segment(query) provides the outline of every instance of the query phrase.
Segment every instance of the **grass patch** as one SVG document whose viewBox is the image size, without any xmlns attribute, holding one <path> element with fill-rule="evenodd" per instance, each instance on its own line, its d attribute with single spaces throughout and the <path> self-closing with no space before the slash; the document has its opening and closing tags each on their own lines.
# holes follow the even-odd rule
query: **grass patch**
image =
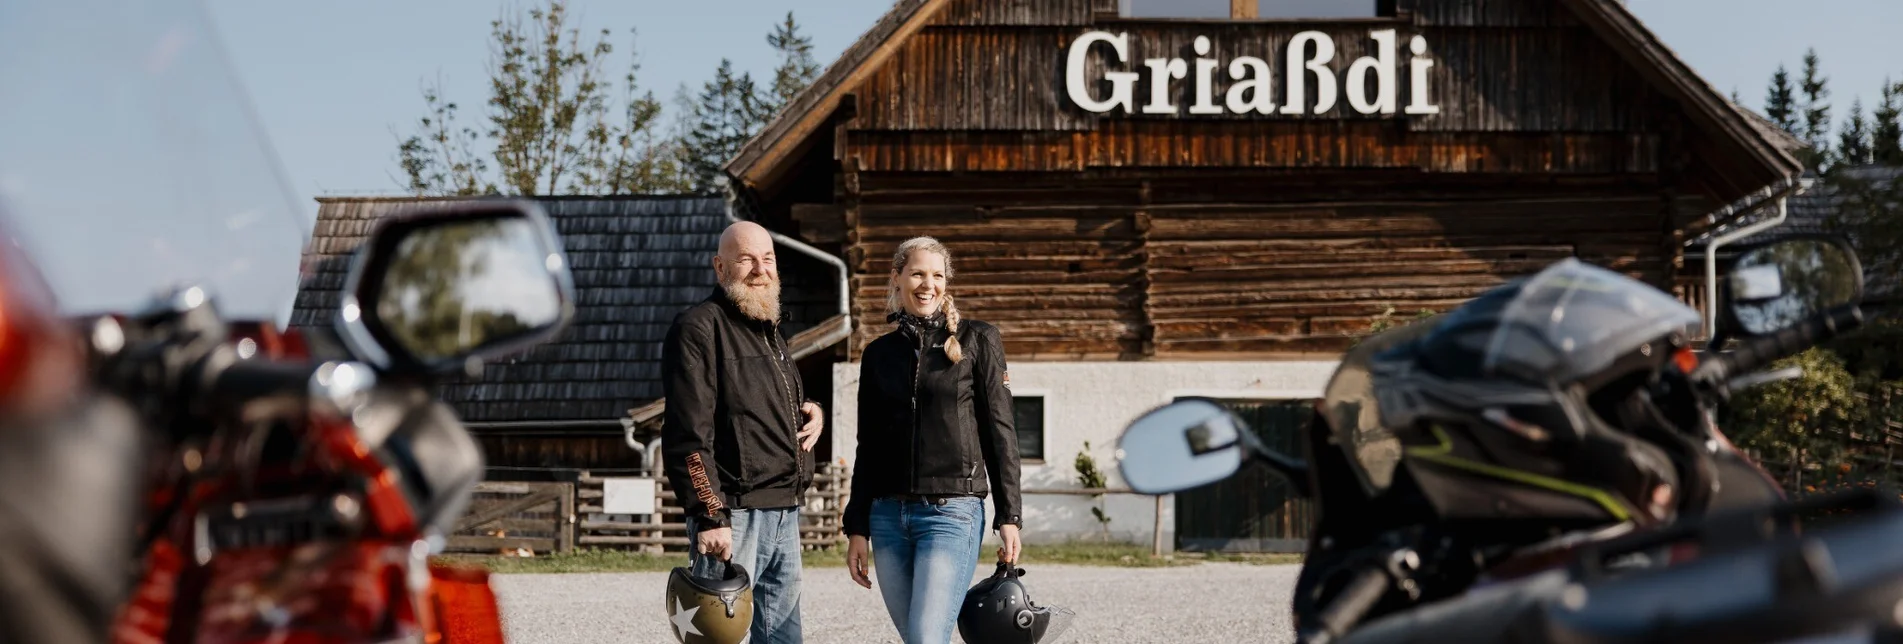
<svg viewBox="0 0 1903 644">
<path fill-rule="evenodd" d="M 524 557 L 465 555 L 451 555 L 438 558 L 446 563 L 479 566 L 497 574 L 618 572 L 666 572 L 675 567 L 687 565 L 688 557 L 683 553 L 656 555 L 632 551 L 599 549 L 578 549 L 570 552 Z"/>
<path fill-rule="evenodd" d="M 1304 555 L 1291 553 L 1231 553 L 1213 552 L 1211 553 L 1179 553 L 1179 556 L 1189 557 L 1208 562 L 1242 563 L 1256 565 L 1274 565 L 1301 564 L 1304 560 Z"/>
<path fill-rule="evenodd" d="M 1070 542 L 1057 544 L 1025 544 L 1019 563 L 1024 566 L 1051 565 L 1081 565 L 1144 568 L 1188 565 L 1195 562 L 1169 555 L 1160 558 L 1152 557 L 1150 547 L 1132 544 L 1096 542 Z M 996 561 L 995 548 L 981 556 L 981 566 L 994 566 Z"/>
<path fill-rule="evenodd" d="M 1047 565 L 1075 565 L 1138 568 L 1185 566 L 1206 562 L 1231 562 L 1261 565 L 1294 564 L 1302 562 L 1302 555 L 1237 553 L 1177 553 L 1159 558 L 1151 558 L 1149 546 L 1130 544 L 1095 542 L 1070 542 L 1057 544 L 1027 544 L 1020 559 L 1021 566 L 1032 567 Z M 530 557 L 451 555 L 439 557 L 439 561 L 453 565 L 482 567 L 495 574 L 665 572 L 689 563 L 686 553 L 651 554 L 613 549 L 579 549 L 571 552 Z M 803 564 L 806 568 L 844 568 L 845 548 L 804 551 Z M 995 563 L 995 547 L 986 547 L 978 560 L 980 570 L 989 570 Z"/>
<path fill-rule="evenodd" d="M 439 557 L 439 561 L 453 565 L 482 567 L 496 574 L 586 573 L 607 572 L 670 572 L 673 568 L 688 566 L 689 557 L 684 553 L 670 553 L 659 555 L 623 550 L 582 548 L 572 552 L 525 557 L 470 555 L 451 555 Z M 844 549 L 831 551 L 805 551 L 803 565 L 809 568 L 844 567 Z"/>
</svg>

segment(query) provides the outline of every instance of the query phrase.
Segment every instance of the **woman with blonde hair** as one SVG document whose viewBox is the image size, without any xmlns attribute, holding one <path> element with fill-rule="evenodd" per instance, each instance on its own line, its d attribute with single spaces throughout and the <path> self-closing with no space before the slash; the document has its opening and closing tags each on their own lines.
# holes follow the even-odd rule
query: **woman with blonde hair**
<svg viewBox="0 0 1903 644">
<path fill-rule="evenodd" d="M 985 524 L 984 497 L 991 495 L 997 515 L 989 524 L 1000 536 L 999 560 L 1016 563 L 1020 549 L 1019 461 L 1004 351 L 999 331 L 988 323 L 962 318 L 948 289 L 953 259 L 944 245 L 929 236 L 906 240 L 894 254 L 887 305 L 896 329 L 873 341 L 863 352 L 858 393 L 858 449 L 843 526 L 850 539 L 847 559 L 851 578 L 865 588 L 873 587 L 866 569 L 869 549 L 888 613 L 907 644 L 949 643 L 962 600 L 975 572 Z"/>
</svg>

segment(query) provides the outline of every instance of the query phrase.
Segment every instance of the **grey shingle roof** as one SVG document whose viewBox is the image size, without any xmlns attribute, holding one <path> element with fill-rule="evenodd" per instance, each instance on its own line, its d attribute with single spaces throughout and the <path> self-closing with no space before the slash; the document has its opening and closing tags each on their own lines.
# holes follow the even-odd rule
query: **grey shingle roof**
<svg viewBox="0 0 1903 644">
<path fill-rule="evenodd" d="M 489 364 L 480 379 L 446 381 L 440 392 L 466 422 L 612 420 L 662 395 L 659 379 L 661 342 L 675 314 L 709 296 L 716 284 L 709 261 L 728 222 L 723 200 L 709 197 L 629 196 L 598 198 L 547 198 L 538 200 L 561 235 L 575 280 L 577 303 L 576 318 L 560 337 L 523 355 Z M 365 239 L 377 218 L 404 210 L 439 205 L 447 200 L 367 198 L 322 198 L 312 240 L 303 260 L 310 268 L 298 292 L 290 327 L 328 327 L 338 305 L 349 255 Z M 797 253 L 782 253 L 783 304 L 789 318 L 786 328 L 789 337 L 836 313 L 837 295 L 832 268 Z"/>
</svg>

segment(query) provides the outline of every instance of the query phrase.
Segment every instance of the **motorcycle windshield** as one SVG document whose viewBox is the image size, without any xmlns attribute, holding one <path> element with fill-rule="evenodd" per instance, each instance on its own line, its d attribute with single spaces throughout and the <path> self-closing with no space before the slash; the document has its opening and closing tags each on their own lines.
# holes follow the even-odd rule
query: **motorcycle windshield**
<svg viewBox="0 0 1903 644">
<path fill-rule="evenodd" d="M 0 213 L 58 297 L 63 313 L 127 312 L 142 309 L 164 290 L 187 286 L 203 286 L 223 315 L 283 322 L 294 296 L 309 224 L 287 189 L 274 158 L 199 3 L 186 1 L 60 0 L 0 3 L 0 179 Z"/>
<path fill-rule="evenodd" d="M 1481 371 L 1485 375 L 1512 375 L 1529 380 L 1568 383 L 1599 372 L 1621 356 L 1637 350 L 1643 344 L 1703 322 L 1700 314 L 1668 294 L 1622 274 L 1572 259 L 1557 263 L 1529 279 L 1506 309 L 1488 344 Z"/>
<path fill-rule="evenodd" d="M 1518 380 L 1564 384 L 1598 372 L 1645 343 L 1702 322 L 1699 313 L 1657 289 L 1615 272 L 1568 258 L 1519 283 L 1488 337 L 1476 376 L 1483 378 L 1499 376 Z M 1456 329 L 1471 315 L 1488 315 L 1467 306 L 1442 315 L 1369 337 L 1348 352 L 1325 390 L 1322 410 L 1339 445 L 1343 446 L 1363 485 L 1372 494 L 1388 488 L 1403 449 L 1383 414 L 1383 398 L 1394 398 L 1389 408 L 1408 408 L 1406 387 L 1380 387 L 1381 374 L 1409 372 L 1412 358 L 1404 352 L 1383 356 L 1388 350 L 1426 336 L 1441 328 Z"/>
</svg>

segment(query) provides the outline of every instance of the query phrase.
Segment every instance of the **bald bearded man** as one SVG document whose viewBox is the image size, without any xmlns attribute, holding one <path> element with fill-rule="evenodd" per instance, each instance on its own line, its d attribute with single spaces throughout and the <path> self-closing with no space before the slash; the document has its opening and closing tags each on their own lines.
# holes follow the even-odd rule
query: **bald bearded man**
<svg viewBox="0 0 1903 644">
<path fill-rule="evenodd" d="M 780 285 L 772 237 L 765 228 L 751 222 L 738 222 L 724 230 L 713 265 L 719 286 L 706 300 L 678 314 L 665 339 L 662 364 L 665 400 L 662 435 L 665 470 L 686 514 L 693 570 L 698 576 L 719 578 L 721 560 L 738 562 L 754 578 L 754 608 L 750 642 L 760 644 L 800 643 L 799 589 L 801 557 L 799 506 L 813 476 L 812 449 L 823 425 L 821 407 L 804 397 L 801 379 L 780 328 Z"/>
</svg>

